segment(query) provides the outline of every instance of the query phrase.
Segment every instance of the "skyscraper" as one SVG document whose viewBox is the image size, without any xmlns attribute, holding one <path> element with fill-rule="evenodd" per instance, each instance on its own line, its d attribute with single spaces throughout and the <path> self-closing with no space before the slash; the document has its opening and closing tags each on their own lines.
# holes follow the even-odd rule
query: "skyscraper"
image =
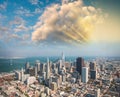
<svg viewBox="0 0 120 97">
<path fill-rule="evenodd" d="M 104 69 L 104 65 L 102 64 L 100 64 L 100 70 L 103 71 Z"/>
<path fill-rule="evenodd" d="M 95 80 L 97 77 L 97 70 L 90 70 L 90 78 Z"/>
<path fill-rule="evenodd" d="M 26 62 L 25 67 L 25 73 L 26 73 L 30 72 L 28 71 L 30 66 L 29 62 Z"/>
<path fill-rule="evenodd" d="M 65 66 L 65 57 L 63 51 L 62 53 L 62 59 L 61 57 L 62 62 L 62 66 Z"/>
<path fill-rule="evenodd" d="M 59 60 L 58 69 L 59 74 L 62 68 L 62 60 Z"/>
<path fill-rule="evenodd" d="M 78 57 L 76 60 L 76 69 L 79 73 L 81 76 L 82 71 L 82 67 L 85 67 L 84 60 L 82 57 Z"/>
<path fill-rule="evenodd" d="M 89 67 L 90 65 L 90 70 L 96 70 L 96 64 L 94 62 L 90 62 Z"/>
<path fill-rule="evenodd" d="M 37 66 L 37 70 L 39 73 L 40 69 L 40 61 L 38 60 L 36 60 L 35 66 Z"/>
<path fill-rule="evenodd" d="M 15 71 L 15 76 L 17 80 L 21 80 L 21 72 L 17 71 Z"/>
<path fill-rule="evenodd" d="M 24 72 L 22 67 L 21 70 L 21 81 L 24 81 Z"/>
<path fill-rule="evenodd" d="M 45 72 L 47 71 L 45 71 L 46 67 L 45 69 L 46 63 L 42 63 L 44 64 L 40 64 L 42 65 L 41 68 L 40 68 L 42 73 Z"/>
<path fill-rule="evenodd" d="M 47 63 L 46 74 L 46 78 L 49 79 L 50 75 L 50 65 L 49 58 L 47 59 Z"/>
<path fill-rule="evenodd" d="M 35 77 L 37 77 L 38 70 L 37 72 L 37 66 L 34 67 L 34 73 L 35 71 L 34 75 L 35 73 Z"/>
<path fill-rule="evenodd" d="M 88 67 L 82 67 L 82 81 L 83 83 L 87 83 L 88 81 Z"/>
</svg>

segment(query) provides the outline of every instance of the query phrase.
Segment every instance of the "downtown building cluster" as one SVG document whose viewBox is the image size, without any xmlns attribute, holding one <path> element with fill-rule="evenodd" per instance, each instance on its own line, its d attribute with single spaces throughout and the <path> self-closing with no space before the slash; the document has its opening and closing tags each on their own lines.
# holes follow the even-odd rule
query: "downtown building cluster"
<svg viewBox="0 0 120 97">
<path fill-rule="evenodd" d="M 83 59 L 85 58 L 79 57 L 73 62 L 69 62 L 65 60 L 65 57 L 63 53 L 62 54 L 61 58 L 52 63 L 49 59 L 48 57 L 46 63 L 43 63 L 38 60 L 36 61 L 34 66 L 31 66 L 29 62 L 26 62 L 25 67 L 25 69 L 21 68 L 23 69 L 14 72 L 14 73 L 8 76 L 12 76 L 12 80 L 7 76 L 3 79 L 7 79 L 3 85 L 2 90 L 3 90 L 2 95 L 6 96 L 7 97 L 119 97 L 119 92 L 118 92 L 120 88 L 119 82 L 120 80 L 120 76 L 118 71 L 120 70 L 119 66 L 120 64 L 115 64 L 113 61 L 109 62 L 103 59 L 96 60 L 92 61 L 87 61 Z M 11 81 L 8 81 L 8 77 L 10 80 Z M 110 65 L 111 63 L 115 65 Z M 116 73 L 116 75 L 113 74 Z"/>
</svg>

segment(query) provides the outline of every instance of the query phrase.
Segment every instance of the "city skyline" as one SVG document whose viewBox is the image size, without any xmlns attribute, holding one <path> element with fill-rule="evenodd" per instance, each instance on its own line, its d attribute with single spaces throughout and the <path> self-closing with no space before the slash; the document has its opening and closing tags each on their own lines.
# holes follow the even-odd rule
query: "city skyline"
<svg viewBox="0 0 120 97">
<path fill-rule="evenodd" d="M 59 52 L 64 52 L 66 56 L 119 56 L 120 54 L 120 30 L 119 28 L 120 22 L 119 15 L 120 17 L 119 10 L 119 5 L 120 1 L 118 0 L 105 0 L 107 1 L 101 0 L 63 0 L 67 2 L 62 2 L 62 0 L 25 0 L 27 1 L 21 0 L 16 0 L 18 1 L 10 0 L 1 0 L 0 3 L 0 57 L 21 57 L 44 56 L 59 56 Z"/>
</svg>

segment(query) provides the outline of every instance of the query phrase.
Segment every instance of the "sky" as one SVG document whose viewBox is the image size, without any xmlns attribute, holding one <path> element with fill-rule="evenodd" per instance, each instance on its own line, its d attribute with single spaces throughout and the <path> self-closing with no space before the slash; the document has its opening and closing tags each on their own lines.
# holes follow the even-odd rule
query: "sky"
<svg viewBox="0 0 120 97">
<path fill-rule="evenodd" d="M 120 7 L 120 0 L 0 0 L 0 57 L 21 57 L 44 56 L 58 56 L 63 52 L 64 52 L 66 56 L 119 56 L 120 54 L 120 26 L 119 28 L 120 22 L 120 15 L 119 11 Z"/>
</svg>

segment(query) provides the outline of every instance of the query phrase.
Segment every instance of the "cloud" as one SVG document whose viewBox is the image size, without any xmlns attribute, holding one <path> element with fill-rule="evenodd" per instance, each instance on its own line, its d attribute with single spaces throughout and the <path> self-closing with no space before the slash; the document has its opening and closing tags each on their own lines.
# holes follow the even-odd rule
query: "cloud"
<svg viewBox="0 0 120 97">
<path fill-rule="evenodd" d="M 29 2 L 33 5 L 35 5 L 40 8 L 43 4 L 44 6 L 44 2 L 39 0 L 29 0 Z"/>
<path fill-rule="evenodd" d="M 3 39 L 6 34 L 8 33 L 9 29 L 10 28 L 0 25 L 0 39 Z"/>
<path fill-rule="evenodd" d="M 43 14 L 40 16 L 38 22 L 33 26 L 34 30 L 32 34 L 32 41 L 37 42 L 42 42 L 44 41 L 50 43 L 81 43 L 79 44 L 87 42 L 90 40 L 90 35 L 93 31 L 94 29 L 94 25 L 100 21 L 99 16 L 100 18 L 99 10 L 95 8 L 92 6 L 85 6 L 82 1 L 78 0 L 80 1 L 69 2 L 71 3 L 61 5 L 55 4 L 51 6 L 47 7 Z"/>
<path fill-rule="evenodd" d="M 30 34 L 24 34 L 22 37 L 23 40 L 26 40 L 30 38 Z"/>
<path fill-rule="evenodd" d="M 30 34 L 24 34 L 20 35 L 16 33 L 10 33 L 12 34 L 8 33 L 7 34 L 5 40 L 7 42 L 11 42 L 11 40 L 19 41 L 16 43 L 20 44 L 18 43 L 29 42 L 31 41 L 27 41 L 30 39 Z"/>
<path fill-rule="evenodd" d="M 20 24 L 22 25 L 18 25 L 15 29 L 14 27 L 14 32 L 17 32 L 26 31 L 30 30 L 23 24 Z"/>
<path fill-rule="evenodd" d="M 5 2 L 2 3 L 4 4 L 0 4 L 0 10 L 5 10 L 7 6 L 7 3 Z"/>
<path fill-rule="evenodd" d="M 15 15 L 16 14 L 20 16 L 24 16 L 29 17 L 36 15 L 34 14 L 38 14 L 42 13 L 42 9 L 40 8 L 35 8 L 35 10 L 33 11 L 23 8 L 25 7 L 21 7 L 15 11 Z"/>
<path fill-rule="evenodd" d="M 33 16 L 32 12 L 30 10 L 23 8 L 25 7 L 21 7 L 14 12 L 18 15 L 25 16 L 30 17 L 28 16 Z"/>
<path fill-rule="evenodd" d="M 39 8 L 36 8 L 34 12 L 35 14 L 39 14 L 43 11 Z"/>
<path fill-rule="evenodd" d="M 21 39 L 21 37 L 19 35 L 15 34 L 10 34 L 9 37 L 11 39 Z"/>
<path fill-rule="evenodd" d="M 15 16 L 14 20 L 10 21 L 9 24 L 12 25 L 16 25 L 25 24 L 25 20 L 22 20 L 24 19 L 18 16 Z"/>
<path fill-rule="evenodd" d="M 3 33 L 8 31 L 10 29 L 6 28 L 8 27 L 0 26 L 0 32 L 4 32 Z"/>
<path fill-rule="evenodd" d="M 39 1 L 37 0 L 29 0 L 30 3 L 34 5 L 37 5 Z"/>
</svg>

